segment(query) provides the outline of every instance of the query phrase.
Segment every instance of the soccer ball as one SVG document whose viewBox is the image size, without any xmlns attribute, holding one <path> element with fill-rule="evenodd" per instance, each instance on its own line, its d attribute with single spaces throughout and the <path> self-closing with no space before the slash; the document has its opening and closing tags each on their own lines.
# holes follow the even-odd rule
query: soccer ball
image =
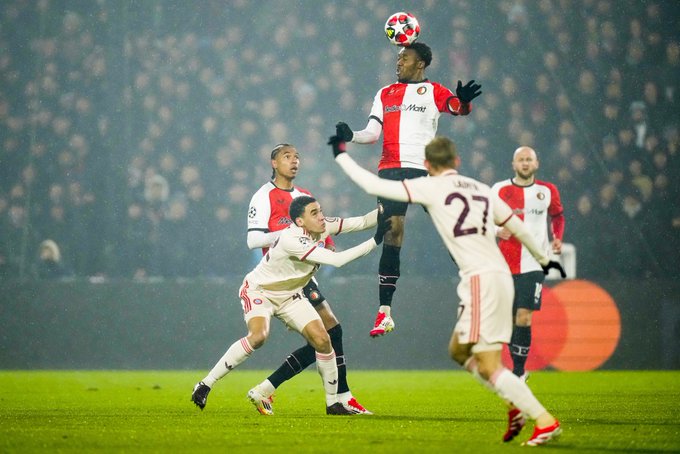
<svg viewBox="0 0 680 454">
<path fill-rule="evenodd" d="M 420 31 L 420 27 L 418 21 L 415 16 L 410 13 L 404 12 L 398 12 L 389 16 L 385 24 L 385 33 L 390 43 L 399 46 L 408 46 L 414 43 L 418 38 Z"/>
</svg>

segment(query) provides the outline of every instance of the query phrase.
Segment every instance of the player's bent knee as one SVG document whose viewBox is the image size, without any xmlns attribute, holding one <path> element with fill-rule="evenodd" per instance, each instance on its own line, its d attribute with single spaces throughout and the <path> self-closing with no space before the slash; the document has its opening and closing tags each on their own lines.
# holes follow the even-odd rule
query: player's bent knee
<svg viewBox="0 0 680 454">
<path fill-rule="evenodd" d="M 266 341 L 268 337 L 268 333 L 265 329 L 261 331 L 251 332 L 248 336 L 248 341 L 253 349 L 258 349 L 263 346 Z"/>
<path fill-rule="evenodd" d="M 330 338 L 326 332 L 321 333 L 316 333 L 308 339 L 310 344 L 316 351 L 324 353 L 330 353 L 332 350 L 331 342 Z"/>
</svg>

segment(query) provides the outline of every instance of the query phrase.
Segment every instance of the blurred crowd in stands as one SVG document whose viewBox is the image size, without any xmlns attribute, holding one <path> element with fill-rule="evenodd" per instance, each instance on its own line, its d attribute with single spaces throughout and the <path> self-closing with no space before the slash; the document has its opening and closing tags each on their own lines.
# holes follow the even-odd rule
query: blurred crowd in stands
<svg viewBox="0 0 680 454">
<path fill-rule="evenodd" d="M 277 142 L 295 143 L 303 160 L 297 183 L 315 193 L 328 215 L 357 215 L 369 210 L 376 203 L 339 174 L 325 143 L 337 121 L 345 121 L 354 129 L 364 128 L 375 92 L 393 81 L 397 51 L 383 36 L 383 22 L 401 4 L 383 0 L 349 0 L 341 2 L 266 0 L 179 2 L 7 0 L 0 4 L 0 277 L 54 277 L 41 262 L 46 239 L 64 263 L 57 267 L 57 276 L 121 278 L 184 278 L 241 275 L 251 267 L 255 256 L 246 247 L 246 215 L 250 197 L 270 176 L 269 152 Z M 469 117 L 441 117 L 438 131 L 455 139 L 463 160 L 462 172 L 490 184 L 513 175 L 510 163 L 515 147 L 528 144 L 537 150 L 541 164 L 538 178 L 556 183 L 561 192 L 567 220 L 565 241 L 576 245 L 579 277 L 604 279 L 617 276 L 654 277 L 678 272 L 680 243 L 680 90 L 680 14 L 675 0 L 427 0 L 412 6 L 422 26 L 421 40 L 432 47 L 434 57 L 428 77 L 453 88 L 458 80 L 474 79 L 484 87 Z M 440 246 L 433 231 L 416 220 L 406 233 L 407 255 L 422 256 Z M 381 152 L 379 144 L 349 149 L 366 166 L 375 170 Z M 423 272 L 451 275 L 455 268 L 446 257 Z M 409 216 L 424 218 L 423 210 L 410 210 Z"/>
</svg>

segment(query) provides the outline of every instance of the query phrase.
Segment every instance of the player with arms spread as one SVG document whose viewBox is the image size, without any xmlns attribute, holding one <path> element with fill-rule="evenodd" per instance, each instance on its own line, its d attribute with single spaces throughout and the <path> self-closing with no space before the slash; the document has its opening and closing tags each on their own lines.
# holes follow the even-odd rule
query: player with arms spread
<svg viewBox="0 0 680 454">
<path fill-rule="evenodd" d="M 502 200 L 498 199 L 487 185 L 456 173 L 460 161 L 453 142 L 444 137 L 437 137 L 426 146 L 424 165 L 430 176 L 402 181 L 391 181 L 380 178 L 359 166 L 345 151 L 345 143 L 337 135 L 330 138 L 336 161 L 350 178 L 369 194 L 409 203 L 418 203 L 425 207 L 448 250 L 459 267 L 460 281 L 457 291 L 460 301 L 458 320 L 453 331 L 449 347 L 450 356 L 469 371 L 483 384 L 511 404 L 510 411 L 520 416 L 511 420 L 503 441 L 509 441 L 516 436 L 524 425 L 524 414 L 536 421 L 534 433 L 526 443 L 531 446 L 543 444 L 560 435 L 561 427 L 557 419 L 542 406 L 525 383 L 501 364 L 501 346 L 509 342 L 512 330 L 513 281 L 507 265 L 496 243 L 494 224 L 504 226 L 529 249 L 546 273 L 552 268 L 558 269 L 565 276 L 560 264 L 552 261 L 544 254 L 522 222 Z"/>
<path fill-rule="evenodd" d="M 336 125 L 336 135 L 346 142 L 365 144 L 375 143 L 383 133 L 382 155 L 378 168 L 378 175 L 383 178 L 396 181 L 424 176 L 428 173 L 423 165 L 425 145 L 435 137 L 440 116 L 444 113 L 456 116 L 469 114 L 472 108 L 471 101 L 481 94 L 481 86 L 471 81 L 464 85 L 459 80 L 455 96 L 451 90 L 439 83 L 430 81 L 425 77 L 425 71 L 432 61 L 432 50 L 421 41 L 402 49 L 398 54 L 396 72 L 398 81 L 379 90 L 375 97 L 366 128 L 360 131 L 352 131 L 346 123 L 341 122 Z M 392 300 L 400 274 L 400 254 L 404 233 L 404 219 L 409 204 L 378 196 L 378 203 L 384 207 L 385 214 L 392 217 L 392 230 L 386 235 L 378 270 L 380 307 L 373 328 L 369 333 L 372 337 L 383 335 L 393 330 L 395 325 L 391 315 Z"/>
<path fill-rule="evenodd" d="M 535 150 L 525 145 L 516 149 L 513 156 L 512 165 L 515 177 L 494 184 L 492 190 L 513 209 L 514 213 L 521 218 L 543 250 L 547 252 L 549 248 L 547 225 L 549 215 L 553 239 L 551 245 L 553 253 L 560 254 L 565 225 L 565 219 L 558 189 L 554 184 L 535 179 L 535 175 L 539 167 L 539 163 Z M 498 228 L 496 234 L 500 238 L 499 245 L 513 276 L 515 291 L 513 310 L 514 328 L 509 348 L 513 362 L 513 373 L 526 381 L 528 375 L 525 371 L 525 364 L 530 350 L 532 313 L 541 309 L 542 287 L 545 277 L 540 265 L 522 243 L 506 228 Z"/>
<path fill-rule="evenodd" d="M 262 248 L 263 254 L 267 252 L 268 248 L 279 236 L 282 230 L 292 223 L 289 214 L 289 207 L 293 199 L 302 195 L 312 195 L 309 191 L 293 184 L 300 167 L 300 157 L 296 148 L 290 144 L 283 143 L 275 146 L 271 153 L 272 179 L 261 187 L 253 196 L 249 206 L 247 244 L 250 249 Z M 335 352 L 338 369 L 338 399 L 347 408 L 355 414 L 372 414 L 353 397 L 348 384 L 343 342 L 342 326 L 318 286 L 315 277 L 303 289 L 303 293 L 317 311 L 331 340 L 332 345 Z M 262 415 L 273 415 L 272 394 L 282 383 L 292 378 L 313 363 L 316 357 L 314 348 L 308 344 L 291 353 L 276 371 L 266 379 L 248 392 L 248 397 Z M 325 247 L 334 251 L 334 244 L 330 235 L 326 240 Z"/>
<path fill-rule="evenodd" d="M 337 400 L 338 370 L 335 355 L 330 338 L 317 312 L 311 305 L 302 291 L 322 264 L 339 267 L 372 251 L 381 242 L 390 222 L 389 218 L 381 218 L 374 237 L 356 246 L 341 252 L 335 252 L 324 248 L 325 240 L 328 235 L 366 229 L 376 224 L 378 216 L 376 210 L 362 217 L 348 218 L 325 218 L 318 202 L 310 196 L 300 196 L 290 203 L 290 217 L 295 222 L 284 230 L 255 268 L 245 276 L 239 292 L 248 334 L 234 342 L 201 382 L 196 384 L 190 398 L 201 410 L 206 406 L 208 395 L 214 384 L 247 359 L 253 352 L 264 344 L 270 334 L 270 321 L 273 315 L 290 328 L 302 334 L 315 351 L 317 367 L 322 379 L 326 395 L 326 413 L 332 415 L 347 415 L 354 414 Z"/>
</svg>

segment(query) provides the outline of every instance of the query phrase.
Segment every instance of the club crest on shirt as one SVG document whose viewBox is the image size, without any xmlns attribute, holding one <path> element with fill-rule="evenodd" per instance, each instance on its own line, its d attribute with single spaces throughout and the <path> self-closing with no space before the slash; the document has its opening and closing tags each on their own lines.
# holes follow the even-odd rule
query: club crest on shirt
<svg viewBox="0 0 680 454">
<path fill-rule="evenodd" d="M 322 248 L 326 247 L 325 246 L 325 241 L 318 241 L 317 243 L 317 247 Z"/>
<path fill-rule="evenodd" d="M 541 200 L 545 199 L 545 194 L 541 193 L 543 192 L 539 192 L 537 193 L 537 197 L 540 201 Z"/>
<path fill-rule="evenodd" d="M 256 216 L 257 212 L 256 207 L 252 206 L 249 208 L 248 217 L 248 218 L 252 219 L 253 218 Z"/>
<path fill-rule="evenodd" d="M 328 222 L 337 222 L 339 218 L 337 217 L 325 217 L 325 221 Z"/>
<path fill-rule="evenodd" d="M 417 94 L 422 95 L 426 93 L 427 92 L 427 88 L 426 86 L 422 86 L 417 89 Z"/>
<path fill-rule="evenodd" d="M 263 300 L 258 298 L 257 298 L 253 300 L 253 304 L 259 305 L 263 303 Z"/>
</svg>

